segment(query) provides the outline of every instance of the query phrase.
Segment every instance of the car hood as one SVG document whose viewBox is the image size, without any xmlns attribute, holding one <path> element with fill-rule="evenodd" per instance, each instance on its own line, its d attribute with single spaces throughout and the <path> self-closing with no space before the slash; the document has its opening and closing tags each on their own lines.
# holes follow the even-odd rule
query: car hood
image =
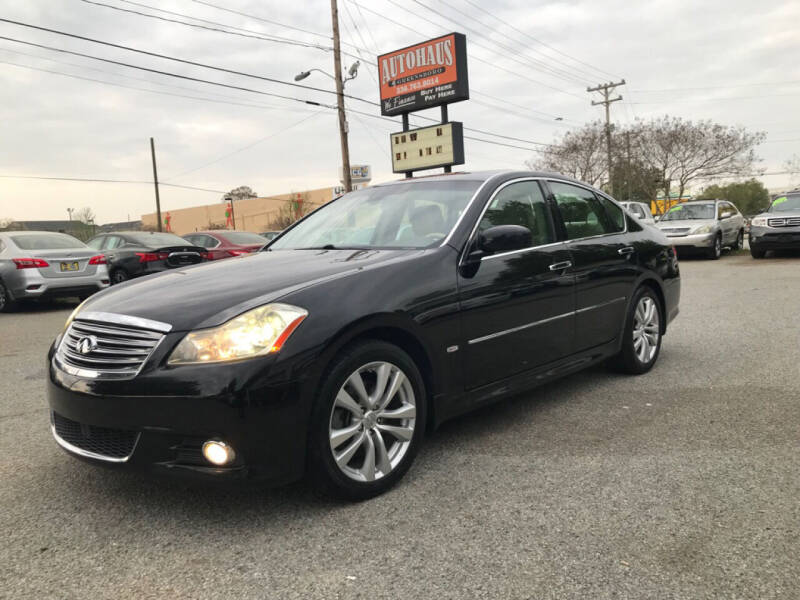
<svg viewBox="0 0 800 600">
<path fill-rule="evenodd" d="M 152 275 L 113 287 L 91 298 L 81 310 L 115 313 L 155 320 L 170 324 L 174 332 L 215 326 L 249 309 L 277 300 L 283 296 L 311 285 L 317 285 L 335 278 L 357 275 L 361 272 L 397 261 L 407 260 L 421 254 L 421 250 L 352 250 L 291 250 L 264 252 L 172 270 L 158 275 Z"/>
<path fill-rule="evenodd" d="M 779 212 L 764 212 L 754 216 L 753 218 L 759 217 L 772 218 L 796 218 L 800 217 L 800 211 L 792 210 L 793 211 Z"/>
<path fill-rule="evenodd" d="M 705 225 L 716 225 L 716 219 L 684 219 L 680 220 L 659 221 L 655 225 L 660 229 L 671 228 L 684 228 L 688 227 L 693 229 Z"/>
</svg>

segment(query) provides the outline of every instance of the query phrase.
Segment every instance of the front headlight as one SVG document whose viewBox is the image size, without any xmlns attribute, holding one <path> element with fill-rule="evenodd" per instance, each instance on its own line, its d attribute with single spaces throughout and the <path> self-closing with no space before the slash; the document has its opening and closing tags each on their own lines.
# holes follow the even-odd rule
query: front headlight
<svg viewBox="0 0 800 600">
<path fill-rule="evenodd" d="M 708 224 L 707 225 L 703 225 L 693 230 L 692 234 L 700 234 L 709 233 L 712 231 L 713 227 L 712 225 Z"/>
<path fill-rule="evenodd" d="M 218 327 L 190 332 L 181 341 L 172 353 L 168 361 L 170 365 L 211 363 L 242 360 L 277 352 L 309 313 L 304 309 L 284 304 L 267 304 L 246 312 Z"/>
<path fill-rule="evenodd" d="M 761 227 L 765 227 L 768 226 L 767 223 L 767 217 L 756 217 L 751 220 L 751 226 Z"/>
</svg>

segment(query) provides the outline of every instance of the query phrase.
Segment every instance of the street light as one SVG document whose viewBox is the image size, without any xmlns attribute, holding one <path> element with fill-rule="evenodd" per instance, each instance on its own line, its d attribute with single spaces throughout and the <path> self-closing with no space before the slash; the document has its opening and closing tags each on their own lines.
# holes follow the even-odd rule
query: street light
<svg viewBox="0 0 800 600">
<path fill-rule="evenodd" d="M 341 70 L 337 46 L 337 53 L 335 63 L 337 76 L 334 76 L 320 69 L 314 68 L 298 73 L 294 78 L 295 81 L 301 81 L 308 77 L 312 71 L 317 71 L 327 76 L 336 82 L 337 103 L 337 107 L 339 118 L 340 140 L 342 151 L 342 165 L 344 180 L 345 191 L 348 192 L 352 189 L 349 157 L 348 128 L 345 111 L 343 90 L 346 82 L 357 77 L 360 61 L 354 62 L 348 70 L 346 77 L 341 77 Z"/>
</svg>

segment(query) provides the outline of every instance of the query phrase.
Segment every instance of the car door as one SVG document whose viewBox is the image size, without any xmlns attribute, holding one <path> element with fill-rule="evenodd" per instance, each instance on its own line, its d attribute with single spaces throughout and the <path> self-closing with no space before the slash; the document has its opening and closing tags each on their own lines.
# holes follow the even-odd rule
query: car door
<svg viewBox="0 0 800 600">
<path fill-rule="evenodd" d="M 473 389 L 508 377 L 566 356 L 571 348 L 573 329 L 573 278 L 570 272 L 570 255 L 563 244 L 557 242 L 551 213 L 539 182 L 531 179 L 509 181 L 495 190 L 474 230 L 466 252 L 475 247 L 478 236 L 489 228 L 500 225 L 521 225 L 531 230 L 531 247 L 482 257 L 477 264 L 464 268 L 463 258 L 458 280 L 463 334 L 462 353 L 466 389 Z"/>
<path fill-rule="evenodd" d="M 733 244 L 737 239 L 739 231 L 742 227 L 742 218 L 735 206 L 728 202 L 719 202 L 720 206 L 718 210 L 718 214 L 723 232 L 723 244 L 728 245 Z"/>
<path fill-rule="evenodd" d="M 636 263 L 636 249 L 628 240 L 625 215 L 622 209 L 610 200 L 588 188 L 561 181 L 547 180 L 548 185 L 558 210 L 558 219 L 568 242 L 567 246 L 572 256 L 575 281 L 575 335 L 574 352 L 585 350 L 611 341 L 619 335 L 625 316 L 629 297 L 638 274 Z"/>
</svg>

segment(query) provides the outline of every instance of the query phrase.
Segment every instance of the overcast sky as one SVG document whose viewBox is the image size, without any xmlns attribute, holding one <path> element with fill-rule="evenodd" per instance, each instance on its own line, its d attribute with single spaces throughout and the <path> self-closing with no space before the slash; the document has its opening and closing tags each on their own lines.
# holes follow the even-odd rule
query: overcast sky
<svg viewBox="0 0 800 600">
<path fill-rule="evenodd" d="M 450 106 L 450 117 L 472 128 L 524 140 L 516 141 L 480 134 L 466 134 L 519 146 L 515 148 L 466 140 L 466 169 L 520 168 L 532 155 L 533 142 L 548 142 L 568 128 L 602 116 L 602 107 L 592 107 L 586 85 L 625 77 L 627 85 L 619 89 L 626 101 L 613 104 L 613 119 L 619 123 L 664 114 L 736 124 L 768 132 L 767 142 L 757 149 L 767 171 L 781 171 L 784 161 L 800 151 L 800 35 L 800 2 L 736 0 L 578 1 L 480 0 L 339 0 L 344 50 L 363 61 L 357 78 L 347 84 L 346 93 L 377 102 L 375 55 L 453 31 L 467 34 L 471 100 Z M 161 181 L 219 191 L 247 184 L 263 195 L 337 185 L 340 154 L 335 111 L 289 100 L 186 81 L 0 39 L 0 175 L 152 181 L 149 137 L 155 137 Z M 287 81 L 306 68 L 334 69 L 329 36 L 331 22 L 329 0 L 288 2 L 284 0 L 96 0 L 106 5 L 216 27 L 189 17 L 235 27 L 246 36 L 272 35 L 306 44 L 300 46 L 188 27 L 78 0 L 0 0 L 1 17 L 176 57 Z M 28 180 L 0 177 L 0 219 L 67 219 L 67 208 L 92 207 L 99 223 L 132 219 L 154 210 L 153 185 Z M 173 73 L 331 104 L 333 95 L 208 70 L 1 22 L 0 35 Z M 392 179 L 388 135 L 401 124 L 350 113 L 351 161 L 373 165 L 373 181 Z M 219 201 L 219 193 L 161 187 L 163 210 Z M 331 91 L 334 82 L 316 71 L 302 83 Z M 379 107 L 349 99 L 348 108 L 379 115 Z M 772 190 L 789 184 L 788 177 L 777 175 L 763 178 Z M 246 14 L 224 12 L 208 3 Z M 346 66 L 356 58 L 344 56 Z"/>
</svg>

